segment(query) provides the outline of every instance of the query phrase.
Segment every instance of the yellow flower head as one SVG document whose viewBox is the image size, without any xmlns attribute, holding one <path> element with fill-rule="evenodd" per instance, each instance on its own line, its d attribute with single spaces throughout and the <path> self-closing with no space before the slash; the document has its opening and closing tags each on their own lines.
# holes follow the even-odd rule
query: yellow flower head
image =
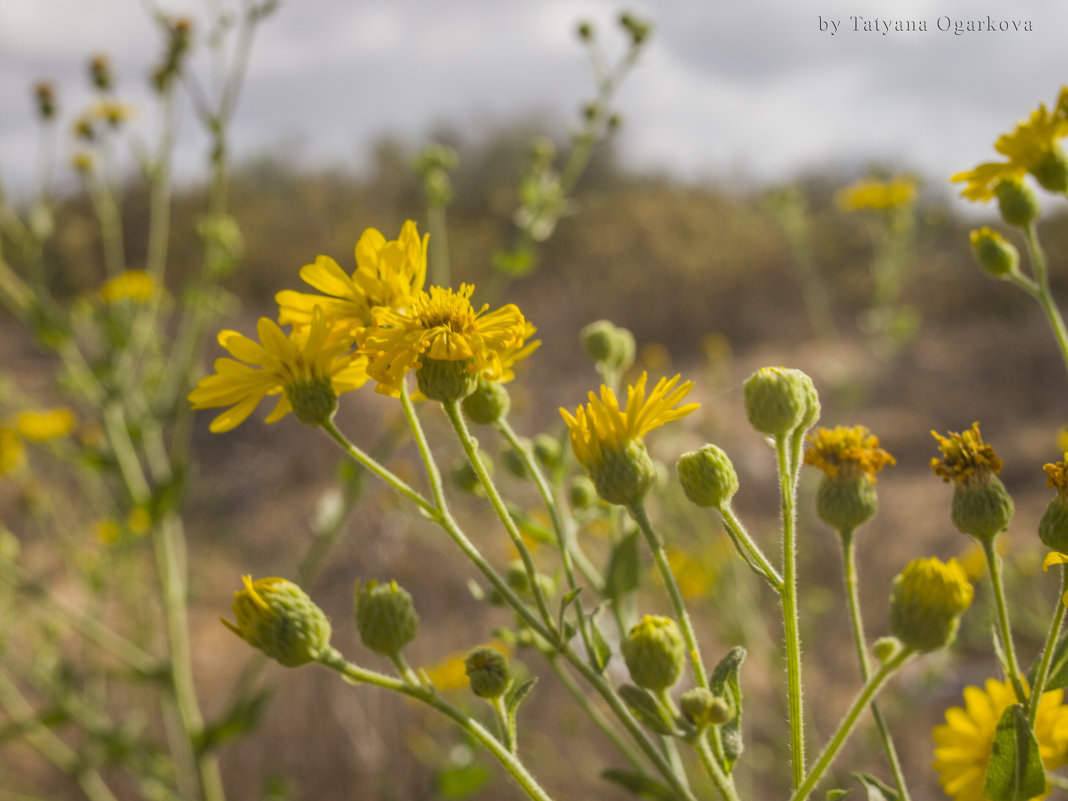
<svg viewBox="0 0 1068 801">
<path fill-rule="evenodd" d="M 107 281 L 100 287 L 99 292 L 101 299 L 109 305 L 114 305 L 126 300 L 136 303 L 147 303 L 151 301 L 157 292 L 157 287 L 152 277 L 143 270 L 128 270 Z"/>
<path fill-rule="evenodd" d="M 586 407 L 579 406 L 573 415 L 561 407 L 560 411 L 569 429 L 573 452 L 580 463 L 588 469 L 607 463 L 610 453 L 621 453 L 630 442 L 637 441 L 650 431 L 666 423 L 680 418 L 696 410 L 701 404 L 693 403 L 674 408 L 693 388 L 693 381 L 688 381 L 679 385 L 680 374 L 670 379 L 661 378 L 646 399 L 647 372 L 643 372 L 635 385 L 628 386 L 626 409 L 621 411 L 613 390 L 602 384 L 599 399 L 591 390 Z"/>
<path fill-rule="evenodd" d="M 932 457 L 930 464 L 932 471 L 946 482 L 953 481 L 959 485 L 972 486 L 982 483 L 1001 470 L 1002 460 L 997 456 L 992 447 L 982 441 L 978 422 L 974 422 L 972 428 L 962 433 L 950 432 L 945 437 L 932 430 L 932 435 L 938 442 L 942 457 Z"/>
<path fill-rule="evenodd" d="M 835 202 L 843 211 L 852 211 L 866 209 L 880 211 L 889 211 L 912 203 L 916 193 L 916 184 L 911 178 L 902 177 L 888 181 L 864 180 L 855 183 L 839 191 L 835 196 Z"/>
<path fill-rule="evenodd" d="M 1043 103 L 1025 120 L 1019 123 L 1012 132 L 1001 136 L 996 140 L 995 149 L 1002 155 L 1008 158 L 1008 162 L 989 162 L 978 165 L 974 170 L 954 174 L 950 181 L 967 183 L 961 195 L 970 201 L 987 201 L 994 198 L 998 183 L 1007 179 L 1019 179 L 1029 172 L 1041 171 L 1050 159 L 1063 157 L 1058 140 L 1068 135 L 1068 88 L 1062 88 L 1056 106 L 1050 112 Z"/>
<path fill-rule="evenodd" d="M 406 313 L 384 306 L 373 309 L 373 325 L 360 337 L 361 349 L 369 358 L 367 373 L 378 382 L 377 392 L 398 397 L 407 371 L 425 368 L 428 362 L 448 362 L 462 364 L 462 371 L 476 379 L 480 376 L 492 381 L 506 381 L 513 377 L 512 367 L 517 360 L 529 354 L 537 344 L 525 344 L 527 336 L 535 331 L 515 305 L 509 304 L 487 314 L 487 304 L 476 311 L 469 301 L 475 287 L 465 283 L 458 291 L 434 286 L 414 297 Z"/>
<path fill-rule="evenodd" d="M 1044 464 L 1043 469 L 1047 475 L 1047 487 L 1056 489 L 1059 497 L 1063 500 L 1068 500 L 1068 453 L 1065 453 L 1065 461 L 1059 461 L 1054 463 Z"/>
<path fill-rule="evenodd" d="M 302 421 L 312 424 L 324 422 L 334 410 L 337 394 L 359 388 L 366 380 L 366 361 L 350 351 L 352 342 L 327 323 L 319 312 L 314 312 L 309 329 L 296 329 L 287 337 L 275 323 L 267 318 L 260 318 L 257 328 L 260 342 L 256 342 L 234 331 L 224 330 L 218 336 L 219 343 L 238 359 L 220 358 L 214 363 L 216 373 L 203 378 L 188 397 L 195 409 L 229 406 L 227 410 L 212 421 L 210 431 L 219 433 L 231 430 L 247 418 L 263 398 L 269 395 L 281 395 L 266 422 L 274 423 L 293 410 Z"/>
<path fill-rule="evenodd" d="M 355 333 L 372 324 L 372 309 L 382 306 L 403 312 L 423 289 L 426 271 L 428 235 L 420 239 L 414 222 L 408 221 L 403 225 L 398 239 L 389 241 L 377 230 L 369 228 L 364 231 L 355 248 L 356 269 L 350 277 L 331 257 L 320 255 L 314 263 L 303 267 L 299 273 L 304 281 L 324 294 L 318 295 L 286 290 L 275 295 L 279 306 L 279 323 L 304 326 L 310 323 L 313 309 L 318 306 L 328 321 L 341 321 Z"/>
<path fill-rule="evenodd" d="M 946 723 L 933 728 L 934 750 L 934 769 L 939 773 L 939 782 L 945 793 L 957 801 L 987 801 L 983 791 L 986 774 L 992 754 L 996 728 L 1003 712 L 1018 701 L 1010 683 L 988 678 L 984 689 L 971 685 L 963 690 L 964 707 L 950 707 L 945 714 Z M 1068 753 L 1068 705 L 1063 704 L 1064 694 L 1063 688 L 1044 692 L 1038 706 L 1035 727 L 1041 760 L 1047 771 L 1064 766 Z"/>
<path fill-rule="evenodd" d="M 947 645 L 955 635 L 959 618 L 972 602 L 974 590 L 960 564 L 953 558 L 947 564 L 934 557 L 915 559 L 895 578 L 891 595 L 890 616 L 891 633 L 908 646 L 922 652 L 932 651 Z"/>
<path fill-rule="evenodd" d="M 805 436 L 810 445 L 805 449 L 804 463 L 821 469 L 830 478 L 848 478 L 861 473 L 867 474 L 874 483 L 876 473 L 885 466 L 896 464 L 894 457 L 879 446 L 879 439 L 862 425 L 851 427 L 839 426 L 832 430 L 821 428 L 815 433 Z"/>
<path fill-rule="evenodd" d="M 25 452 L 22 442 L 15 429 L 4 425 L 0 425 L 0 476 L 10 475 L 22 467 L 25 462 Z"/>
</svg>

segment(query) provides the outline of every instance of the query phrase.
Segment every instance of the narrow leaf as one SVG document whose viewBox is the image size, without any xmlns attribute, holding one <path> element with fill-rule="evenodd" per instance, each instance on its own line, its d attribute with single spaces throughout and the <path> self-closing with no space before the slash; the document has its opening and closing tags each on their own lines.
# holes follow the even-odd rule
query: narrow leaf
<svg viewBox="0 0 1068 801">
<path fill-rule="evenodd" d="M 898 793 L 887 785 L 877 778 L 869 774 L 860 772 L 857 772 L 852 774 L 865 788 L 867 792 L 867 801 L 900 801 L 900 797 Z"/>
<path fill-rule="evenodd" d="M 505 700 L 506 709 L 510 715 L 514 717 L 516 711 L 532 690 L 537 680 L 537 676 L 511 688 L 506 695 Z"/>
<path fill-rule="evenodd" d="M 620 695 L 634 716 L 645 726 L 656 733 L 667 736 L 672 736 L 679 733 L 671 720 L 665 713 L 654 697 L 647 691 L 632 685 L 624 684 L 619 689 Z"/>
<path fill-rule="evenodd" d="M 604 594 L 606 598 L 616 600 L 638 588 L 640 581 L 640 568 L 639 531 L 634 531 L 619 541 L 614 548 L 610 557 L 605 580 Z"/>
<path fill-rule="evenodd" d="M 1046 691 L 1068 686 L 1068 636 L 1063 636 L 1055 645 L 1051 659 L 1045 687 Z M 1028 684 L 1033 688 L 1041 655 L 1028 672 Z"/>
<path fill-rule="evenodd" d="M 574 588 L 564 595 L 560 603 L 559 618 L 559 628 L 563 629 L 565 626 L 565 615 L 568 607 L 574 602 L 583 588 L 580 586 Z"/>
<path fill-rule="evenodd" d="M 598 672 L 604 671 L 611 657 L 611 649 L 604 636 L 596 624 L 594 618 L 598 610 L 589 616 L 590 627 L 592 635 L 594 652 L 592 655 L 594 661 L 593 665 Z"/>
<path fill-rule="evenodd" d="M 1020 703 L 1006 709 L 1000 719 L 996 729 L 991 758 L 987 770 L 983 792 L 991 801 L 1024 801 L 1044 794 L 1046 786 L 1045 772 L 1040 757 L 1038 743 L 1028 724 L 1024 708 Z"/>
<path fill-rule="evenodd" d="M 826 792 L 826 801 L 838 801 L 848 795 L 850 791 L 841 789 L 833 789 Z"/>
<path fill-rule="evenodd" d="M 746 657 L 746 651 L 742 646 L 737 646 L 727 653 L 716 666 L 709 681 L 709 689 L 715 696 L 725 699 L 731 708 L 732 718 L 720 727 L 720 731 L 724 754 L 724 769 L 729 773 L 744 749 L 741 726 L 742 718 L 742 694 L 739 682 L 739 675 L 740 668 Z"/>
</svg>

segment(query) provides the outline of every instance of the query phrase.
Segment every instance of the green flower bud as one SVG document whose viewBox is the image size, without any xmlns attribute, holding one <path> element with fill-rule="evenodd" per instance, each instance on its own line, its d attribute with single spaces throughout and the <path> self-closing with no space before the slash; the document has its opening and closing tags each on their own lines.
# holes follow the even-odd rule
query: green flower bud
<svg viewBox="0 0 1068 801">
<path fill-rule="evenodd" d="M 1014 513 L 1014 503 L 1000 479 L 990 474 L 984 481 L 975 484 L 959 483 L 955 485 L 951 510 L 951 519 L 955 527 L 963 533 L 971 535 L 981 540 L 991 539 L 1008 527 Z"/>
<path fill-rule="evenodd" d="M 817 494 L 817 510 L 821 519 L 839 531 L 855 529 L 872 518 L 878 509 L 878 498 L 874 482 L 866 472 L 853 475 L 833 478 L 825 476 L 820 483 Z"/>
<path fill-rule="evenodd" d="M 539 433 L 533 437 L 533 450 L 535 457 L 542 465 L 551 470 L 559 466 L 563 451 L 559 440 L 551 435 L 543 433 Z"/>
<path fill-rule="evenodd" d="M 796 370 L 805 398 L 805 411 L 798 427 L 803 431 L 808 431 L 820 418 L 822 409 L 818 393 L 812 379 L 802 371 Z"/>
<path fill-rule="evenodd" d="M 738 477 L 729 458 L 723 450 L 712 444 L 706 444 L 699 450 L 684 454 L 678 461 L 676 467 L 678 476 L 688 500 L 699 506 L 719 508 L 729 503 L 739 487 Z"/>
<path fill-rule="evenodd" d="M 583 475 L 574 478 L 571 482 L 569 488 L 569 497 L 570 505 L 575 509 L 586 509 L 590 508 L 596 504 L 598 499 L 597 491 L 593 483 L 588 477 Z"/>
<path fill-rule="evenodd" d="M 484 425 L 490 425 L 506 417 L 510 409 L 510 397 L 505 385 L 479 377 L 475 391 L 463 399 L 462 408 L 468 419 L 477 424 Z"/>
<path fill-rule="evenodd" d="M 1057 495 L 1049 503 L 1040 520 L 1038 531 L 1039 537 L 1043 544 L 1055 551 L 1063 553 L 1068 552 L 1068 504 L 1065 499 Z"/>
<path fill-rule="evenodd" d="M 1018 252 L 1015 247 L 998 233 L 987 226 L 970 232 L 971 250 L 980 267 L 989 275 L 996 278 L 1003 278 L 1015 272 L 1018 268 L 1019 258 Z"/>
<path fill-rule="evenodd" d="M 667 689 L 677 683 L 685 666 L 686 648 L 681 632 L 676 622 L 667 617 L 647 615 L 627 633 L 621 644 L 622 654 L 632 679 L 639 687 L 655 691 Z"/>
<path fill-rule="evenodd" d="M 750 424 L 759 432 L 772 437 L 786 436 L 813 415 L 813 400 L 810 390 L 811 382 L 805 374 L 797 370 L 778 367 L 764 367 L 752 374 L 743 384 L 745 408 Z M 816 398 L 817 409 L 815 413 L 818 418 L 818 398 Z"/>
<path fill-rule="evenodd" d="M 960 615 L 970 606 L 974 591 L 963 570 L 954 558 L 945 564 L 936 558 L 912 560 L 894 581 L 891 598 L 890 615 L 890 631 L 907 647 L 923 652 L 936 650 L 949 644 L 956 634 Z"/>
<path fill-rule="evenodd" d="M 252 582 L 251 576 L 243 576 L 244 589 L 235 592 L 232 609 L 236 618 L 236 624 L 223 620 L 226 626 L 244 640 L 284 666 L 295 667 L 315 660 L 329 648 L 331 627 L 325 615 L 297 585 L 282 578 L 262 578 Z"/>
<path fill-rule="evenodd" d="M 471 365 L 471 360 L 453 360 L 424 357 L 421 365 L 416 372 L 417 383 L 420 391 L 429 399 L 443 402 L 459 401 L 473 393 L 478 387 L 479 376 L 467 368 Z"/>
<path fill-rule="evenodd" d="M 594 34 L 592 22 L 587 21 L 583 21 L 576 27 L 576 33 L 580 40 L 585 41 L 592 41 Z"/>
<path fill-rule="evenodd" d="M 509 564 L 506 574 L 506 582 L 510 588 L 526 600 L 532 600 L 533 596 L 530 585 L 529 578 L 524 565 L 521 560 L 514 560 Z M 540 590 L 545 597 L 551 597 L 555 592 L 555 583 L 552 578 L 540 573 L 536 573 L 536 580 Z"/>
<path fill-rule="evenodd" d="M 465 658 L 465 673 L 469 677 L 471 690 L 480 697 L 492 700 L 500 697 L 507 691 L 512 681 L 511 673 L 506 658 L 493 648 L 482 647 L 474 650 Z"/>
<path fill-rule="evenodd" d="M 366 647 L 378 654 L 391 657 L 398 654 L 416 635 L 419 621 L 410 594 L 392 581 L 387 584 L 380 584 L 372 580 L 361 586 L 357 581 L 355 589 L 355 615 L 357 628 L 362 642 Z"/>
<path fill-rule="evenodd" d="M 1009 225 L 1025 228 L 1039 218 L 1040 208 L 1034 192 L 1020 179 L 1010 178 L 1001 180 L 995 190 L 1002 219 Z"/>
<path fill-rule="evenodd" d="M 655 484 L 657 476 L 656 468 L 643 443 L 639 439 L 626 442 L 622 450 L 604 449 L 604 462 L 589 466 L 588 470 L 598 495 L 606 502 L 619 505 L 628 505 L 641 500 L 651 487 Z"/>
<path fill-rule="evenodd" d="M 1051 148 L 1032 169 L 1031 173 L 1042 187 L 1051 192 L 1061 194 L 1068 192 L 1068 161 L 1063 150 L 1057 142 L 1053 142 Z"/>
<path fill-rule="evenodd" d="M 580 333 L 583 346 L 591 360 L 614 370 L 624 369 L 633 363 L 636 351 L 634 336 L 626 329 L 618 327 L 606 320 L 601 320 L 585 326 Z"/>
<path fill-rule="evenodd" d="M 514 448 L 509 447 L 501 452 L 501 459 L 506 469 L 515 477 L 520 479 L 524 479 L 529 477 L 526 463 L 522 455 Z"/>
<path fill-rule="evenodd" d="M 732 717 L 730 707 L 725 700 L 716 696 L 708 689 L 700 687 L 686 691 L 680 696 L 679 703 L 680 709 L 685 719 L 699 729 L 703 729 L 711 725 L 721 725 L 729 721 Z"/>
<path fill-rule="evenodd" d="M 881 663 L 885 663 L 899 652 L 902 646 L 901 642 L 896 637 L 882 637 L 875 641 L 872 647 L 872 652 L 876 659 Z"/>
<path fill-rule="evenodd" d="M 284 389 L 293 409 L 294 415 L 303 423 L 314 426 L 326 424 L 331 420 L 338 406 L 338 399 L 329 377 L 287 384 Z"/>
</svg>

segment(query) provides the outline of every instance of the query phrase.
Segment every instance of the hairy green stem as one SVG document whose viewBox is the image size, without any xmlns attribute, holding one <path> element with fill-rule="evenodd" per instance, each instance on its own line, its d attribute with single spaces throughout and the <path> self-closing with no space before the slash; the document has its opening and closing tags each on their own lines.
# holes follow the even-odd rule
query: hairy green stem
<svg viewBox="0 0 1068 801">
<path fill-rule="evenodd" d="M 910 649 L 904 647 L 901 651 L 889 658 L 865 684 L 846 713 L 833 736 L 801 784 L 795 790 L 789 801 L 805 801 L 825 773 L 852 732 L 863 710 L 869 706 L 885 683 L 915 653 Z"/>
<path fill-rule="evenodd" d="M 842 547 L 846 590 L 854 639 L 863 681 L 868 682 L 871 674 L 871 667 L 863 625 L 856 573 L 854 529 L 844 529 L 839 531 Z M 906 801 L 910 799 L 904 774 L 888 726 L 878 705 L 874 700 L 871 704 L 871 710 L 898 792 L 901 801 Z"/>
<path fill-rule="evenodd" d="M 1068 570 L 1062 564 L 1062 583 L 1055 610 L 1044 646 L 1027 705 L 1028 719 L 1029 726 L 1033 729 L 1037 718 L 1038 707 L 1045 688 L 1052 656 L 1059 636 L 1065 614 L 1064 596 L 1068 591 Z"/>
<path fill-rule="evenodd" d="M 796 789 L 805 777 L 805 760 L 801 669 L 801 651 L 797 597 L 796 552 L 796 511 L 795 507 L 796 481 L 796 460 L 787 449 L 787 439 L 779 435 L 775 440 L 781 488 L 781 501 L 783 560 L 783 591 L 780 595 L 783 613 L 785 647 L 787 666 L 789 720 L 791 740 L 791 761 L 793 785 Z"/>
<path fill-rule="evenodd" d="M 1024 687 L 1012 636 L 1009 615 L 1001 575 L 1001 564 L 994 547 L 994 537 L 981 539 L 981 542 L 989 570 L 997 612 L 997 618 L 1009 674 L 1009 678 L 1018 699 L 1025 699 L 1029 696 Z"/>
<path fill-rule="evenodd" d="M 334 649 L 330 648 L 319 657 L 318 662 L 324 666 L 337 672 L 353 684 L 369 684 L 403 694 L 427 704 L 452 720 L 485 747 L 498 761 L 527 795 L 536 801 L 552 801 L 551 797 L 538 783 L 515 754 L 481 725 L 447 702 L 433 690 L 353 665 Z"/>
</svg>

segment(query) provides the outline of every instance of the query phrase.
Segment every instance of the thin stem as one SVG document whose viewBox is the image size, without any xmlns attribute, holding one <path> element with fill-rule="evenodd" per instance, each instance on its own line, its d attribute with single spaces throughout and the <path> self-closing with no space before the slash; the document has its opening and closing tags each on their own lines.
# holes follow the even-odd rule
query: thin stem
<svg viewBox="0 0 1068 801">
<path fill-rule="evenodd" d="M 855 560 L 854 529 L 843 529 L 838 532 L 842 545 L 846 592 L 849 604 L 852 629 L 863 681 L 867 682 L 871 674 L 871 666 L 864 632 L 858 588 Z M 906 801 L 910 799 L 905 778 L 889 729 L 878 705 L 874 700 L 871 704 L 872 714 L 901 800 Z"/>
<path fill-rule="evenodd" d="M 556 624 L 552 614 L 549 610 L 541 583 L 537 580 L 537 572 L 531 555 L 516 525 L 478 453 L 477 445 L 471 435 L 463 418 L 458 400 L 441 403 L 461 443 L 469 462 L 495 511 L 505 528 L 524 565 L 531 593 L 545 625 L 556 637 Z"/>
<path fill-rule="evenodd" d="M 708 688 L 708 675 L 702 660 L 697 639 L 681 592 L 668 560 L 662 541 L 652 528 L 643 501 L 639 500 L 626 507 L 644 536 L 665 584 L 685 641 L 694 673 L 695 681 L 698 687 Z"/>
<path fill-rule="evenodd" d="M 848 710 L 835 733 L 807 776 L 790 798 L 790 801 L 802 801 L 807 798 L 827 770 L 850 735 L 864 709 L 869 706 L 885 683 L 914 653 L 911 649 L 903 648 L 880 667 L 878 671 L 868 680 Z"/>
<path fill-rule="evenodd" d="M 430 519 L 438 519 L 438 510 L 419 493 L 402 480 L 348 440 L 345 436 L 331 420 L 321 425 L 322 430 L 327 434 L 355 461 L 383 480 L 418 506 Z"/>
<path fill-rule="evenodd" d="M 1065 615 L 1064 594 L 1068 592 L 1068 569 L 1062 568 L 1062 585 L 1041 658 L 1028 702 L 1028 720 L 1030 728 L 1034 729 L 1039 703 L 1045 688 L 1052 656 Z"/>
<path fill-rule="evenodd" d="M 1049 284 L 1046 255 L 1038 239 L 1036 225 L 1032 223 L 1025 228 L 1025 236 L 1035 275 L 1037 291 L 1030 292 L 1038 301 L 1049 323 L 1067 370 L 1068 368 L 1068 331 L 1058 308 L 1053 299 Z"/>
<path fill-rule="evenodd" d="M 994 537 L 981 539 L 981 543 L 986 557 L 995 599 L 999 627 L 1004 649 L 1010 679 L 1018 699 L 1026 699 L 1028 695 L 1021 680 L 1022 675 L 1019 667 L 1011 632 L 1009 616 L 1003 587 L 1001 579 L 1001 569 L 1000 560 L 994 549 Z"/>
<path fill-rule="evenodd" d="M 783 590 L 783 579 L 777 570 L 770 562 L 759 547 L 752 539 L 735 513 L 729 502 L 725 502 L 718 509 L 724 523 L 724 527 L 742 558 L 753 571 L 768 582 L 772 589 L 781 594 Z"/>
<path fill-rule="evenodd" d="M 801 665 L 801 651 L 797 597 L 796 552 L 795 532 L 796 520 L 795 500 L 796 486 L 796 473 L 785 437 L 779 436 L 775 440 L 781 486 L 781 501 L 783 548 L 783 591 L 780 595 L 783 609 L 785 648 L 787 664 L 789 721 L 791 737 L 791 756 L 793 783 L 796 789 L 805 777 L 805 765 Z"/>
<path fill-rule="evenodd" d="M 335 650 L 330 648 L 318 660 L 320 664 L 337 672 L 354 684 L 370 684 L 409 696 L 425 703 L 448 717 L 482 744 L 500 763 L 527 795 L 536 801 L 552 801 L 551 797 L 527 770 L 518 757 L 480 724 L 450 704 L 433 691 L 420 686 L 414 686 L 401 680 L 359 667 L 348 662 Z"/>
</svg>

